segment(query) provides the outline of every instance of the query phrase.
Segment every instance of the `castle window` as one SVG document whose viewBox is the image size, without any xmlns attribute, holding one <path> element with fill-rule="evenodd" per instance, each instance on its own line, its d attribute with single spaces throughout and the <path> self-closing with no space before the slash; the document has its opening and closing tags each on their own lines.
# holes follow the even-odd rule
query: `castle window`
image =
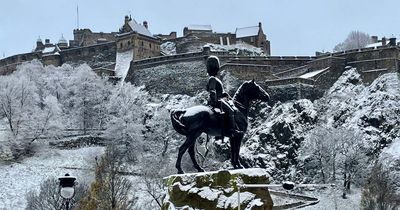
<svg viewBox="0 0 400 210">
<path fill-rule="evenodd" d="M 129 42 L 128 40 L 128 46 L 132 45 L 131 44 L 130 40 Z"/>
<path fill-rule="evenodd" d="M 141 46 L 144 46 L 144 44 L 142 40 L 141 42 Z"/>
<path fill-rule="evenodd" d="M 151 43 L 149 43 L 149 46 L 151 50 L 152 45 L 151 47 Z"/>
<path fill-rule="evenodd" d="M 120 48 L 124 47 L 123 46 L 122 42 L 121 44 L 120 42 Z"/>
</svg>

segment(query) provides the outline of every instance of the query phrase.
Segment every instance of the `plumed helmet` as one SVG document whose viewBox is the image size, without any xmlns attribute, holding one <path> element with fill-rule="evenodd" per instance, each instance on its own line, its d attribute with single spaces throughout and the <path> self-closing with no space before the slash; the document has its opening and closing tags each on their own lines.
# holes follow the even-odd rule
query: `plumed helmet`
<svg viewBox="0 0 400 210">
<path fill-rule="evenodd" d="M 220 63 L 218 57 L 216 56 L 209 56 L 206 61 L 206 63 L 207 73 L 211 76 L 213 76 L 217 75 L 218 72 L 220 67 Z"/>
</svg>

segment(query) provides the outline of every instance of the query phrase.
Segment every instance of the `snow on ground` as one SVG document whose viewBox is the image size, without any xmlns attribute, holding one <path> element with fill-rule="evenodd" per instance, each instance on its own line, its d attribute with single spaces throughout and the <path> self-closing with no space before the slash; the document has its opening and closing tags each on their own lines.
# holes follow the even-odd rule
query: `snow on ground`
<svg viewBox="0 0 400 210">
<path fill-rule="evenodd" d="M 89 183 L 93 180 L 94 176 L 95 157 L 102 155 L 104 148 L 102 147 L 88 147 L 71 150 L 65 150 L 49 148 L 49 147 L 42 143 L 38 146 L 37 153 L 33 156 L 25 159 L 20 162 L 6 163 L 0 163 L 0 173 L 2 178 L 0 180 L 0 209 L 9 210 L 15 210 L 24 209 L 26 205 L 25 195 L 31 190 L 39 190 L 41 182 L 52 176 L 57 177 L 62 176 L 66 173 L 76 177 L 79 183 Z"/>
<path fill-rule="evenodd" d="M 125 78 L 129 69 L 131 60 L 133 59 L 133 50 L 128 50 L 130 51 L 122 52 L 117 52 L 116 58 L 116 62 L 115 69 L 116 76 L 122 77 L 122 80 L 120 81 L 124 81 Z"/>
<path fill-rule="evenodd" d="M 217 51 L 230 52 L 230 54 L 240 55 L 245 54 L 243 55 L 256 56 L 260 56 L 264 55 L 263 50 L 260 48 L 255 47 L 249 44 L 245 43 L 241 42 L 243 43 L 239 43 L 228 45 L 223 45 L 213 44 L 209 43 L 204 46 L 206 46 L 210 47 L 211 51 Z"/>
<path fill-rule="evenodd" d="M 315 205 L 308 206 L 301 209 L 308 210 L 330 210 L 334 209 L 343 210 L 352 210 L 360 208 L 361 196 L 361 189 L 357 188 L 352 190 L 352 193 L 347 195 L 347 199 L 342 199 L 342 193 L 341 189 L 334 188 L 328 187 L 330 188 L 308 191 L 304 191 L 305 195 L 318 198 L 321 201 Z"/>
<path fill-rule="evenodd" d="M 305 78 L 305 79 L 313 77 L 327 70 L 329 67 L 327 68 L 315 71 L 309 72 L 305 74 L 298 76 L 301 78 Z"/>
</svg>

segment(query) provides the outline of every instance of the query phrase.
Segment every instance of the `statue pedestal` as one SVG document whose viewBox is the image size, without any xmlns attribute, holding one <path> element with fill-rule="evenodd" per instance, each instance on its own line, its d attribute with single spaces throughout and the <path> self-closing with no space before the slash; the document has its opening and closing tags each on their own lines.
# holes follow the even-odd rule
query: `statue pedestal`
<svg viewBox="0 0 400 210">
<path fill-rule="evenodd" d="M 242 180 L 242 184 L 269 184 L 270 176 L 264 169 L 256 168 L 251 169 L 227 170 L 220 171 L 197 173 L 172 175 L 164 178 L 164 182 L 168 190 L 168 192 L 164 200 L 162 209 L 165 210 L 177 208 L 188 209 L 238 209 L 238 197 L 237 180 L 238 176 Z M 240 209 L 269 210 L 274 206 L 269 192 L 267 188 L 240 188 Z"/>
</svg>

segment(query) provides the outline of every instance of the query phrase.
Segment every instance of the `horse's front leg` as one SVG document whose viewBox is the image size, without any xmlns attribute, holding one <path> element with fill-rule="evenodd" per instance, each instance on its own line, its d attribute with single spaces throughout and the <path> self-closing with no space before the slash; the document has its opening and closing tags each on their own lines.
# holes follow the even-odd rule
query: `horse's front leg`
<svg viewBox="0 0 400 210">
<path fill-rule="evenodd" d="M 240 157 L 240 150 L 241 142 L 243 137 L 238 137 L 233 140 L 235 143 L 235 149 L 234 154 L 235 152 L 235 157 L 234 161 L 236 166 L 235 168 L 242 169 L 243 167 L 240 163 L 239 159 Z"/>
<path fill-rule="evenodd" d="M 235 153 L 235 146 L 236 148 L 234 138 L 229 138 L 230 143 L 231 155 L 231 162 L 232 166 L 236 169 L 235 158 L 236 154 Z"/>
<path fill-rule="evenodd" d="M 189 146 L 189 148 L 188 152 L 190 156 L 193 163 L 194 168 L 196 168 L 198 172 L 204 172 L 204 169 L 199 166 L 196 160 L 195 155 L 195 141 L 193 144 Z"/>
</svg>

